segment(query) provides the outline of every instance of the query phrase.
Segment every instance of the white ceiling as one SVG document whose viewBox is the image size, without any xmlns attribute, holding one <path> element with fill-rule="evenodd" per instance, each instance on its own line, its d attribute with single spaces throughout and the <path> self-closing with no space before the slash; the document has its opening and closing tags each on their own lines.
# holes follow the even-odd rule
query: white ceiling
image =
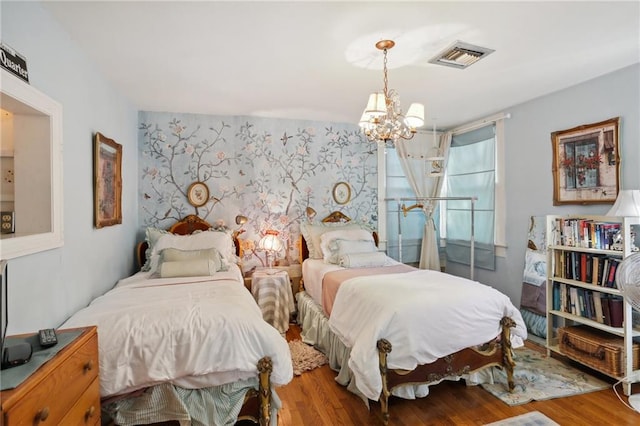
<svg viewBox="0 0 640 426">
<path fill-rule="evenodd" d="M 79 1 L 71 2 L 44 1 L 44 5 L 119 91 L 125 94 L 140 110 L 230 115 L 246 115 L 341 122 L 358 122 L 369 93 L 383 89 L 382 53 L 374 47 L 376 40 L 391 38 L 397 45 L 388 52 L 389 87 L 398 90 L 405 109 L 413 101 L 426 104 L 426 127 L 448 128 L 498 112 L 508 107 L 585 81 L 640 61 L 640 5 L 639 1 L 613 2 L 479 2 L 430 2 L 322 2 L 166 1 L 116 2 Z M 466 70 L 430 64 L 429 59 L 457 40 L 496 50 Z"/>
</svg>

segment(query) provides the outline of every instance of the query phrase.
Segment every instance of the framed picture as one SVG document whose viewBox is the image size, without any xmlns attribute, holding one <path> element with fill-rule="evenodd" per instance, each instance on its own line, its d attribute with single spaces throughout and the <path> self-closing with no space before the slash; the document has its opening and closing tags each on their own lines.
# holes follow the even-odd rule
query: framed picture
<svg viewBox="0 0 640 426">
<path fill-rule="evenodd" d="M 350 201 L 351 195 L 351 190 L 349 184 L 346 182 L 339 182 L 334 185 L 332 193 L 335 203 L 342 205 L 346 204 Z"/>
<path fill-rule="evenodd" d="M 121 208 L 122 186 L 121 170 L 122 160 L 122 146 L 98 132 L 95 136 L 94 151 L 94 205 L 95 227 L 100 228 L 122 223 L 122 212 Z"/>
<path fill-rule="evenodd" d="M 619 189 L 620 159 L 618 138 L 620 117 L 618 117 L 597 123 L 582 125 L 571 129 L 553 132 L 551 136 L 553 151 L 553 161 L 552 168 L 554 184 L 554 205 L 573 204 L 584 204 L 614 203 L 618 194 Z"/>
<path fill-rule="evenodd" d="M 195 207 L 200 207 L 206 204 L 209 200 L 209 190 L 206 184 L 202 182 L 193 182 L 189 187 L 187 191 L 187 195 L 189 203 Z"/>
</svg>

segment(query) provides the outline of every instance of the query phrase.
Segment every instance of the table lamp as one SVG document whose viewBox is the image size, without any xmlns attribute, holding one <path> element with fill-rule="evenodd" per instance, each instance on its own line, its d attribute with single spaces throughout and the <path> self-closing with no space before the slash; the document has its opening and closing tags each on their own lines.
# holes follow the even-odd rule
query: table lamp
<svg viewBox="0 0 640 426">
<path fill-rule="evenodd" d="M 267 230 L 262 238 L 258 244 L 259 249 L 266 251 L 266 258 L 268 266 L 267 273 L 274 273 L 278 271 L 273 268 L 273 262 L 277 253 L 282 249 L 282 243 L 278 237 L 278 231 L 272 230 Z"/>
</svg>

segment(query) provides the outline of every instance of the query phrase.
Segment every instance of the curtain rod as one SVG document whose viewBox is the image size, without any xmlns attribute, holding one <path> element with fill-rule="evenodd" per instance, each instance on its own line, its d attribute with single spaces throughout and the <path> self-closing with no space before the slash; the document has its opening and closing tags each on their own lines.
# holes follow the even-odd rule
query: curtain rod
<svg viewBox="0 0 640 426">
<path fill-rule="evenodd" d="M 475 129 L 476 128 L 481 127 L 489 123 L 495 122 L 499 120 L 507 119 L 511 117 L 511 113 L 499 113 L 474 122 L 470 123 L 451 129 L 450 131 L 452 134 L 461 133 L 467 132 Z"/>
</svg>

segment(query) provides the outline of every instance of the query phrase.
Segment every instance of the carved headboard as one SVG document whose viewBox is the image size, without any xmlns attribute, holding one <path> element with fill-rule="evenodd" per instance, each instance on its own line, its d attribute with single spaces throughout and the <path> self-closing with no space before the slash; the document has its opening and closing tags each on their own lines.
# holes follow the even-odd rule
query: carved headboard
<svg viewBox="0 0 640 426">
<path fill-rule="evenodd" d="M 209 230 L 212 226 L 205 220 L 195 215 L 188 215 L 168 228 L 167 231 L 178 235 L 188 235 L 198 230 L 204 231 Z M 146 251 L 148 247 L 148 243 L 144 241 L 138 244 L 136 248 L 136 256 L 139 268 L 146 263 Z M 234 241 L 236 250 L 236 255 L 239 255 L 240 245 L 238 240 L 234 237 Z"/>
</svg>

